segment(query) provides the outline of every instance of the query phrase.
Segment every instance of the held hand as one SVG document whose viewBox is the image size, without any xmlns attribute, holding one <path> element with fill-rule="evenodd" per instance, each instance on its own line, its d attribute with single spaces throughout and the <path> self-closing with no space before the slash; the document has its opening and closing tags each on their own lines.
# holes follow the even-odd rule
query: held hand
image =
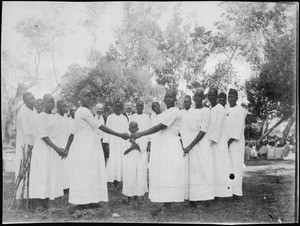
<svg viewBox="0 0 300 226">
<path fill-rule="evenodd" d="M 64 159 L 68 157 L 68 154 L 69 150 L 67 149 L 65 149 L 64 152 L 66 155 L 60 159 Z"/>
<path fill-rule="evenodd" d="M 59 156 L 63 158 L 64 157 L 67 155 L 64 149 L 62 148 L 58 148 L 56 151 Z"/>
<path fill-rule="evenodd" d="M 134 149 L 135 149 L 141 152 L 140 147 L 137 143 L 133 144 L 132 144 L 131 148 Z"/>
<path fill-rule="evenodd" d="M 184 155 L 184 157 L 189 153 L 191 149 L 189 145 L 188 147 L 187 147 L 183 149 L 184 153 L 183 157 Z"/>
<path fill-rule="evenodd" d="M 120 137 L 125 140 L 129 139 L 130 137 L 131 136 L 127 133 L 123 133 L 119 134 L 122 135 Z"/>
</svg>

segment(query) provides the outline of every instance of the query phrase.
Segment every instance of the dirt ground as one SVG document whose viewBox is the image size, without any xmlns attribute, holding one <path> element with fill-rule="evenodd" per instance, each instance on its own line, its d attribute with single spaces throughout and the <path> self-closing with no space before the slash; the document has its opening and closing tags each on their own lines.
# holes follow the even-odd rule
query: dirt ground
<svg viewBox="0 0 300 226">
<path fill-rule="evenodd" d="M 52 202 L 48 210 L 43 212 L 19 210 L 8 210 L 8 204 L 12 196 L 13 180 L 15 174 L 3 171 L 3 212 L 2 219 L 3 223 L 24 222 L 97 222 L 111 222 L 154 223 L 164 222 L 193 223 L 289 223 L 293 223 L 298 221 L 298 215 L 296 215 L 296 190 L 296 164 L 295 160 L 250 160 L 245 163 L 243 189 L 244 196 L 239 200 L 233 200 L 230 198 L 218 201 L 214 201 L 211 206 L 205 207 L 201 205 L 196 208 L 186 207 L 187 202 L 183 203 L 177 203 L 172 206 L 172 211 L 164 213 L 155 217 L 151 216 L 150 211 L 159 205 L 156 203 L 151 203 L 146 195 L 139 209 L 135 209 L 122 203 L 121 200 L 123 197 L 120 190 L 116 190 L 113 186 L 109 188 L 109 203 L 103 203 L 102 208 L 78 211 L 72 214 L 68 211 L 69 206 L 67 195 L 63 197 L 58 198 Z"/>
</svg>

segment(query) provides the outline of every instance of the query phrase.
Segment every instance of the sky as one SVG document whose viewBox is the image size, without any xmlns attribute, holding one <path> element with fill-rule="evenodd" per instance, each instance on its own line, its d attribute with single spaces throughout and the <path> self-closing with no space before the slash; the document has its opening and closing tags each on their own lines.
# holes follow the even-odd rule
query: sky
<svg viewBox="0 0 300 226">
<path fill-rule="evenodd" d="M 9 50 L 15 58 L 25 60 L 31 63 L 33 59 L 28 58 L 28 54 L 26 51 L 26 44 L 23 37 L 15 30 L 16 25 L 22 20 L 26 18 L 37 18 L 42 17 L 53 18 L 53 13 L 49 9 L 54 5 L 67 4 L 67 9 L 60 18 L 74 31 L 68 34 L 64 37 L 64 44 L 56 47 L 61 51 L 55 53 L 57 58 L 56 63 L 57 70 L 60 78 L 66 72 L 69 65 L 76 63 L 82 66 L 86 66 L 86 57 L 88 52 L 87 43 L 91 42 L 91 37 L 85 28 L 80 25 L 81 19 L 84 19 L 84 14 L 83 3 L 75 2 L 59 3 L 61 2 L 38 2 L 34 1 L 30 2 L 3 2 L 2 9 L 2 22 L 1 45 L 1 51 L 5 50 Z M 218 6 L 219 2 L 195 2 L 182 2 L 182 11 L 185 21 L 190 21 L 195 24 L 203 26 L 209 30 L 215 30 L 213 23 L 216 21 L 221 20 L 222 8 Z M 98 37 L 97 49 L 104 53 L 108 50 L 109 44 L 114 43 L 114 39 L 113 30 L 116 26 L 120 26 L 122 21 L 122 2 L 110 2 L 110 5 L 99 17 L 100 22 L 97 39 Z M 43 60 L 41 61 L 40 70 L 43 78 L 39 86 L 49 89 L 55 86 L 54 79 L 50 80 L 52 72 L 52 67 L 49 56 L 42 56 Z M 236 66 L 237 71 L 242 80 L 249 78 L 251 73 L 250 66 L 241 62 L 233 62 Z M 170 10 L 165 10 L 159 23 L 162 29 L 166 28 L 167 23 L 171 18 Z M 206 70 L 212 72 L 215 64 L 219 61 L 217 57 L 210 57 L 207 63 Z M 174 2 L 167 2 L 167 4 L 174 4 Z M 160 4 L 155 2 L 152 4 Z"/>
</svg>

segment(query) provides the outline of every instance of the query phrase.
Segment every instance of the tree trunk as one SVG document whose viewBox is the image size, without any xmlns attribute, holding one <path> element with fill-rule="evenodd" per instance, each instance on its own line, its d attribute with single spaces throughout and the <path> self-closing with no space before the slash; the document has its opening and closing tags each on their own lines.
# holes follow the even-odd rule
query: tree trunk
<svg viewBox="0 0 300 226">
<path fill-rule="evenodd" d="M 287 125 L 283 132 L 283 134 L 282 139 L 283 139 L 285 140 L 288 136 L 290 130 L 292 126 L 295 121 L 296 115 L 296 113 L 295 110 L 292 116 L 289 120 Z"/>
<path fill-rule="evenodd" d="M 287 118 L 283 118 L 281 119 L 273 126 L 265 133 L 261 136 L 261 138 L 256 142 L 259 143 L 270 133 L 278 126 Z"/>
</svg>

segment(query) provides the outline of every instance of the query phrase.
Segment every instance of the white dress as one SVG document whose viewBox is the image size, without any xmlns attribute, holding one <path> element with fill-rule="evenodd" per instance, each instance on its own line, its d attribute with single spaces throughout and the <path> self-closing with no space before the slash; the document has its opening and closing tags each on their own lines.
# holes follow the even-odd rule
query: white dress
<svg viewBox="0 0 300 226">
<path fill-rule="evenodd" d="M 74 138 L 70 150 L 70 162 L 72 175 L 70 179 L 69 203 L 76 204 L 81 204 L 96 203 L 100 201 L 108 201 L 107 183 L 104 158 L 102 149 L 101 142 L 96 132 L 102 123 L 94 118 L 90 110 L 84 107 L 81 107 L 76 110 L 75 115 Z"/>
<path fill-rule="evenodd" d="M 139 131 L 144 131 L 150 128 L 150 117 L 146 114 L 144 113 L 140 115 L 136 113 L 132 115 L 131 114 L 129 122 L 134 121 L 138 123 Z M 146 179 L 147 177 L 148 157 L 148 153 L 146 149 L 140 154 L 142 154 L 142 158 L 144 162 L 143 166 L 146 168 L 143 171 L 145 174 Z M 139 142 L 141 142 L 144 144 L 146 144 L 145 148 L 147 148 L 147 144 L 149 140 L 150 142 L 150 138 L 149 136 L 145 136 L 141 138 L 140 138 Z"/>
<path fill-rule="evenodd" d="M 122 193 L 125 195 L 130 197 L 135 196 L 142 196 L 148 191 L 147 180 L 147 172 L 145 173 L 146 168 L 145 166 L 145 162 L 143 158 L 143 153 L 145 153 L 146 152 L 147 144 L 145 140 L 141 143 L 139 139 L 137 143 L 140 145 L 141 152 L 137 150 L 133 150 L 124 156 L 123 167 L 123 186 Z M 131 144 L 128 140 L 127 143 L 127 147 L 124 149 L 128 149 L 131 145 Z"/>
<path fill-rule="evenodd" d="M 55 150 L 50 147 L 42 138 L 48 136 L 53 143 L 56 144 L 55 141 L 59 135 L 59 128 L 60 126 L 56 114 L 46 114 L 45 112 L 41 112 L 37 118 L 37 122 L 38 138 L 35 143 L 32 152 L 30 175 L 29 198 L 36 198 L 43 199 L 48 198 L 52 200 L 55 198 L 63 195 L 62 176 L 62 162 L 61 157 L 57 154 Z"/>
<path fill-rule="evenodd" d="M 182 111 L 181 109 L 182 116 L 182 120 L 180 132 L 181 136 L 182 144 L 183 142 L 183 147 L 185 148 L 192 142 L 191 137 L 189 134 L 190 132 L 188 127 L 190 126 L 188 124 L 190 120 L 190 113 L 192 109 L 186 110 L 187 109 L 183 109 Z M 185 193 L 185 199 L 189 199 L 189 185 L 190 181 L 189 174 L 189 158 L 187 154 L 184 158 L 184 181 L 185 189 L 184 187 Z"/>
<path fill-rule="evenodd" d="M 192 201 L 197 201 L 210 200 L 214 199 L 214 190 L 213 167 L 213 157 L 212 153 L 210 149 L 210 142 L 206 133 L 201 140 L 194 146 L 186 157 L 189 159 L 189 166 L 188 171 L 189 175 L 188 194 L 189 194 L 188 199 Z M 195 139 L 200 131 L 207 133 L 208 128 L 210 119 L 210 110 L 204 106 L 202 109 L 192 109 L 188 126 L 190 132 L 189 134 L 191 142 Z"/>
<path fill-rule="evenodd" d="M 179 109 L 175 107 L 172 107 L 163 112 L 159 117 L 159 121 L 157 122 L 167 126 L 168 127 L 158 132 L 156 144 L 153 150 L 151 150 L 150 161 L 150 172 L 149 199 L 153 202 L 180 202 L 184 201 L 184 164 L 183 151 L 180 142 L 179 131 L 180 133 L 182 115 Z"/>
<path fill-rule="evenodd" d="M 69 118 L 66 116 L 62 116 L 58 114 L 57 113 L 58 131 L 59 135 L 58 136 L 53 142 L 59 147 L 64 148 L 66 147 L 68 140 L 68 139 L 70 135 L 73 131 L 72 125 L 70 124 L 70 118 Z M 70 167 L 70 158 L 68 157 L 60 161 L 62 161 L 62 177 L 63 189 L 65 189 L 69 188 L 70 178 L 71 174 Z M 73 122 L 74 120 L 71 117 L 71 119 Z"/>
<path fill-rule="evenodd" d="M 31 110 L 26 106 L 22 106 L 17 116 L 17 125 L 16 145 L 15 166 L 15 180 L 19 174 L 20 164 L 21 159 L 23 159 L 23 151 L 22 147 L 25 148 L 25 152 L 28 152 L 27 151 L 28 145 L 34 146 L 34 143 L 36 139 L 37 134 L 36 127 L 36 123 L 37 113 Z M 21 196 L 23 185 L 23 180 L 22 180 L 17 191 L 16 198 L 18 199 L 22 198 Z M 27 198 L 27 178 L 25 181 L 25 185 L 24 189 L 23 198 Z"/>
<path fill-rule="evenodd" d="M 230 177 L 230 162 L 228 149 L 227 142 L 228 141 L 224 131 L 225 128 L 226 112 L 225 108 L 222 105 L 218 104 L 215 107 L 211 108 L 211 115 L 209 127 L 207 135 L 210 141 L 210 147 L 212 152 L 213 158 L 214 183 L 215 193 L 215 197 L 231 197 L 232 193 Z"/>
<path fill-rule="evenodd" d="M 245 143 L 244 134 L 245 122 L 246 112 L 244 108 L 240 106 L 236 106 L 229 109 L 226 119 L 225 127 L 225 131 L 228 141 L 231 137 L 235 139 L 231 144 L 229 148 L 229 153 L 231 169 L 231 173 L 235 176 L 231 179 L 231 183 L 232 193 L 235 195 L 242 196 L 242 185 L 243 173 L 244 155 Z M 255 157 L 257 157 L 257 153 L 255 149 Z"/>
<path fill-rule="evenodd" d="M 122 181 L 122 169 L 123 153 L 127 146 L 127 141 L 119 137 L 111 135 L 104 133 L 103 143 L 108 143 L 109 145 L 109 157 L 107 163 L 106 169 L 107 173 L 107 181 L 110 182 L 114 182 L 114 180 L 118 181 Z M 106 126 L 111 129 L 119 133 L 129 133 L 128 128 L 128 123 L 127 118 L 123 115 L 122 114 L 118 115 L 114 114 L 110 114 L 107 118 Z"/>
</svg>

